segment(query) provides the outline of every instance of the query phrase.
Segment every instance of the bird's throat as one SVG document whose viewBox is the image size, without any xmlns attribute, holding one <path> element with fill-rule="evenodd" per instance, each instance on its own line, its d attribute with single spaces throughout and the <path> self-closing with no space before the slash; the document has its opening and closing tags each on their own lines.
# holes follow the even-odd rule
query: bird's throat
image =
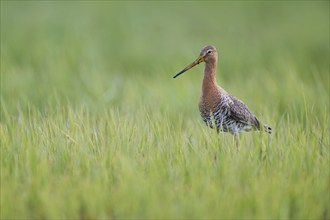
<svg viewBox="0 0 330 220">
<path fill-rule="evenodd" d="M 216 62 L 207 62 L 205 63 L 204 72 L 204 76 L 203 80 L 202 89 L 203 95 L 206 95 L 211 93 L 215 91 L 217 87 L 216 76 Z"/>
</svg>

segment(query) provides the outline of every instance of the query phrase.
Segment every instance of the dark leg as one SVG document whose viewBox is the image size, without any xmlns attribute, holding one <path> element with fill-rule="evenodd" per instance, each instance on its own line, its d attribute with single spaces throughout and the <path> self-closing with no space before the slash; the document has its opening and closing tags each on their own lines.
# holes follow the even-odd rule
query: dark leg
<svg viewBox="0 0 330 220">
<path fill-rule="evenodd" d="M 233 135 L 234 135 L 235 144 L 237 149 L 238 152 L 239 143 L 238 138 L 238 133 L 235 132 Z"/>
</svg>

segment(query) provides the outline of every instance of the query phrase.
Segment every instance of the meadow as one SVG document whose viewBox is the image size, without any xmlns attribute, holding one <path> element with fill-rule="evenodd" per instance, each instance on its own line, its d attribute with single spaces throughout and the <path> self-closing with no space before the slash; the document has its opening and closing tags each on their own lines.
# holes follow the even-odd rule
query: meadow
<svg viewBox="0 0 330 220">
<path fill-rule="evenodd" d="M 139 218 L 294 219 L 329 219 L 330 194 L 329 111 L 329 1 L 246 1 L 194 2 L 174 1 L 151 2 L 87 1 L 1 1 L 1 117 L 0 121 L 1 165 L 1 219 L 34 218 L 82 219 L 87 218 Z M 225 89 L 245 102 L 261 121 L 272 126 L 274 134 L 255 132 L 239 134 L 240 144 L 237 152 L 232 135 L 220 133 L 206 127 L 199 115 L 198 105 L 204 68 L 200 64 L 176 79 L 171 78 L 197 57 L 201 48 L 212 43 L 219 51 L 217 81 Z"/>
</svg>

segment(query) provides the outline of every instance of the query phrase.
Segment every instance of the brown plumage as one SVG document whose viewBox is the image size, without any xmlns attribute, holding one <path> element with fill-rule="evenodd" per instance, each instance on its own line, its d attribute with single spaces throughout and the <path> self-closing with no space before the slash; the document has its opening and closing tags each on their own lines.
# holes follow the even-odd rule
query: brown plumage
<svg viewBox="0 0 330 220">
<path fill-rule="evenodd" d="M 248 108 L 242 101 L 231 95 L 218 85 L 216 81 L 216 69 L 218 56 L 216 48 L 210 44 L 202 49 L 199 56 L 196 60 L 173 77 L 175 78 L 185 72 L 200 63 L 205 61 L 204 75 L 202 87 L 202 92 L 199 103 L 199 108 L 201 116 L 207 125 L 212 128 L 216 127 L 217 131 L 229 132 L 233 134 L 237 145 L 238 145 L 238 133 L 243 131 L 260 130 L 264 130 L 271 134 L 272 128 L 266 125 L 262 125 L 258 119 Z"/>
</svg>

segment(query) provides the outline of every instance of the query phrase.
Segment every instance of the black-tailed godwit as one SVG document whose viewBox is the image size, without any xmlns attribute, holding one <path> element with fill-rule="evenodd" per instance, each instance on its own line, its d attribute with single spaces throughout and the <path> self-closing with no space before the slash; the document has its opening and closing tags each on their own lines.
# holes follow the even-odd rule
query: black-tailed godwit
<svg viewBox="0 0 330 220">
<path fill-rule="evenodd" d="M 201 116 L 206 125 L 212 128 L 216 126 L 217 131 L 229 132 L 234 135 L 237 148 L 238 146 L 238 134 L 239 132 L 255 130 L 264 130 L 271 134 L 272 128 L 266 125 L 262 125 L 258 119 L 241 100 L 231 95 L 218 85 L 216 81 L 216 70 L 218 55 L 216 48 L 210 44 L 202 49 L 197 59 L 173 77 L 176 78 L 176 77 L 202 62 L 205 62 L 204 75 L 202 86 L 202 92 L 199 103 L 199 108 Z"/>
</svg>

